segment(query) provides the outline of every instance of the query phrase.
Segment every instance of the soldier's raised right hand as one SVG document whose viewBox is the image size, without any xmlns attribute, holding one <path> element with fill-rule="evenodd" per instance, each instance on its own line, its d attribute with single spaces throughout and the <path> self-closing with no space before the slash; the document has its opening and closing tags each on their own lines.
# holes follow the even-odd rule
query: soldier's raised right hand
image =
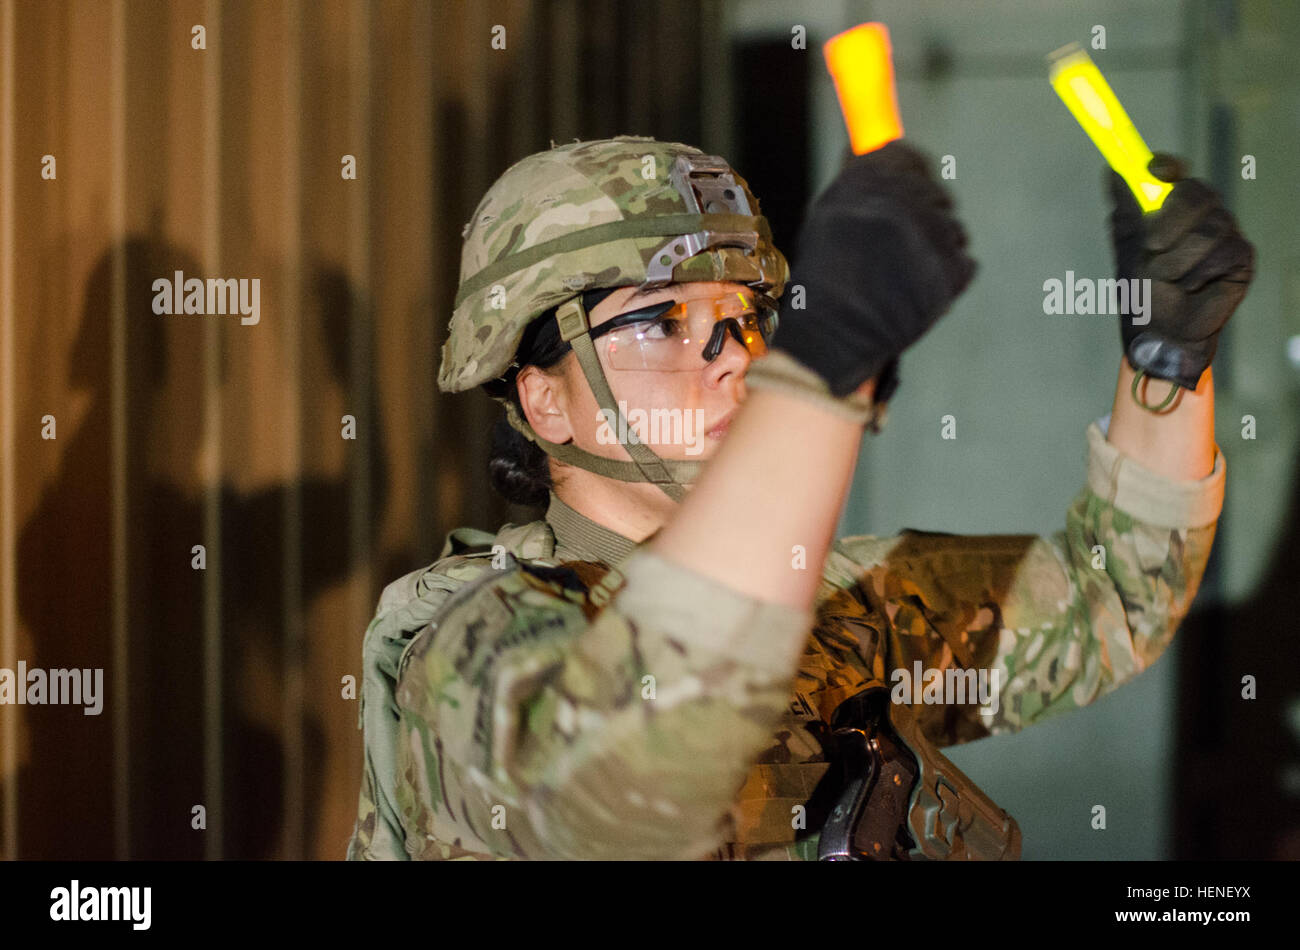
<svg viewBox="0 0 1300 950">
<path fill-rule="evenodd" d="M 791 280 L 781 300 L 780 319 L 773 344 L 824 378 L 834 396 L 847 396 L 906 349 L 943 315 L 972 279 L 977 265 L 966 251 L 969 239 L 953 211 L 952 198 L 930 171 L 924 155 L 900 139 L 873 152 L 850 157 L 832 184 L 813 202 L 798 236 Z M 803 287 L 802 309 L 796 309 L 799 285 Z"/>
<path fill-rule="evenodd" d="M 1105 170 L 1113 207 L 1110 224 L 1118 278 L 1151 280 L 1146 321 L 1138 322 L 1130 313 L 1121 316 L 1121 337 L 1130 366 L 1194 392 L 1215 354 L 1220 333 L 1244 297 L 1254 274 L 1254 247 L 1243 235 L 1220 195 L 1205 182 L 1190 177 L 1185 163 L 1174 155 L 1157 153 L 1147 167 L 1155 177 L 1175 185 L 1160 209 L 1144 214 L 1124 179 L 1110 169 Z"/>
</svg>

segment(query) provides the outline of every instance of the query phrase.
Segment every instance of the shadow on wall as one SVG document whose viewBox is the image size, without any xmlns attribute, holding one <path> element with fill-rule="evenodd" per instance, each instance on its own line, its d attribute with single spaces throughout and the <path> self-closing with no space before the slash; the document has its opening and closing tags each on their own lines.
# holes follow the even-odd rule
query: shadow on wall
<svg viewBox="0 0 1300 950">
<path fill-rule="evenodd" d="M 1300 457 L 1298 453 L 1290 482 L 1291 494 L 1273 560 L 1253 594 L 1236 605 L 1213 604 L 1191 612 L 1178 635 L 1183 643 L 1179 681 L 1178 745 L 1174 819 L 1176 859 L 1253 859 L 1300 860 L 1300 671 L 1295 662 L 1300 650 Z M 1215 545 L 1206 577 L 1217 572 L 1223 548 Z M 1245 699 L 1245 676 L 1254 678 L 1255 699 Z M 1231 518 L 1230 506 L 1225 504 L 1223 519 Z"/>
<path fill-rule="evenodd" d="M 352 476 L 368 459 L 351 458 L 339 479 L 302 479 L 245 494 L 228 483 L 220 487 L 220 547 L 204 536 L 205 494 L 198 467 L 203 429 L 204 316 L 154 315 L 152 281 L 177 270 L 201 276 L 199 262 L 182 249 L 151 237 L 132 237 L 102 253 L 88 279 L 80 334 L 72 354 L 68 388 L 89 393 L 89 408 L 69 438 L 60 469 L 18 538 L 18 609 L 34 643 L 27 668 L 104 668 L 103 711 L 87 717 L 78 706 L 28 705 L 23 713 L 30 735 L 28 763 L 17 773 L 21 857 L 33 859 L 112 859 L 114 855 L 113 755 L 123 745 L 128 749 L 129 857 L 153 859 L 202 858 L 205 832 L 191 828 L 195 804 L 223 817 L 225 858 L 276 858 L 285 817 L 285 741 L 279 730 L 254 719 L 253 708 L 279 708 L 285 675 L 285 525 L 291 493 L 300 496 L 302 604 L 351 573 L 349 526 Z M 126 696 L 117 695 L 113 651 L 112 525 L 112 270 L 116 256 L 123 256 L 126 275 L 126 427 L 120 450 L 126 454 L 127 651 Z M 204 800 L 204 572 L 191 566 L 196 543 L 207 546 L 207 571 L 220 567 L 222 801 Z M 304 392 L 321 385 L 351 386 L 349 351 L 371 327 L 345 274 L 317 268 L 311 284 L 332 380 L 305 380 Z M 303 837 L 311 843 L 320 815 L 319 781 L 326 741 L 320 721 L 305 709 L 300 712 L 304 746 Z M 378 404 L 372 393 L 369 418 L 356 419 L 373 437 L 370 459 L 384 459 Z M 387 501 L 386 466 L 378 465 L 371 480 L 376 525 Z M 127 703 L 127 736 L 114 738 L 114 715 Z M 238 447 L 222 445 L 226 469 L 239 465 Z M 222 363 L 240 341 L 222 334 Z M 309 638 L 298 649 L 305 666 L 312 644 Z"/>
</svg>

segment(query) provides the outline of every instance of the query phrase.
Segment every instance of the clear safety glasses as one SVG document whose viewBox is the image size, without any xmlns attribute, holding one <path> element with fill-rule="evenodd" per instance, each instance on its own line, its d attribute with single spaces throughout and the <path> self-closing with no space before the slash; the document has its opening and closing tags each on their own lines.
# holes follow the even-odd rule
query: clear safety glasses
<svg viewBox="0 0 1300 950">
<path fill-rule="evenodd" d="M 701 369 L 721 353 L 728 333 L 744 346 L 753 358 L 764 356 L 777 324 L 777 302 L 771 298 L 751 292 L 731 292 L 716 298 L 698 298 L 687 301 L 662 301 L 641 309 L 622 314 L 593 328 L 589 334 L 593 341 L 599 338 L 598 350 L 605 350 L 610 368 L 622 370 L 690 371 Z"/>
</svg>

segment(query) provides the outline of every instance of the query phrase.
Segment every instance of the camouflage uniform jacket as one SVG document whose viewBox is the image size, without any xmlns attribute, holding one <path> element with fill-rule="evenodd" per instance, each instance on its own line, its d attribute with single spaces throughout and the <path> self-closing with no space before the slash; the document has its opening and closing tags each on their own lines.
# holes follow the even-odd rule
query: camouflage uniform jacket
<svg viewBox="0 0 1300 950">
<path fill-rule="evenodd" d="M 1065 530 L 1049 535 L 962 536 L 906 531 L 896 537 L 850 536 L 832 547 L 813 612 L 760 602 L 685 570 L 584 518 L 553 496 L 546 520 L 487 532 L 454 531 L 439 561 L 386 587 L 365 638 L 361 725 L 366 753 L 358 816 L 348 859 L 549 858 L 571 859 L 816 858 L 817 834 L 794 829 L 793 809 L 807 801 L 826 766 L 820 736 L 839 702 L 872 684 L 891 685 L 893 670 L 965 668 L 998 671 L 998 702 L 912 706 L 923 735 L 938 747 L 1017 730 L 1092 702 L 1145 670 L 1169 645 L 1201 582 L 1223 500 L 1226 463 L 1217 448 L 1212 474 L 1180 483 L 1145 470 L 1110 444 L 1096 421 L 1088 426 L 1087 482 L 1067 509 Z"/>
</svg>

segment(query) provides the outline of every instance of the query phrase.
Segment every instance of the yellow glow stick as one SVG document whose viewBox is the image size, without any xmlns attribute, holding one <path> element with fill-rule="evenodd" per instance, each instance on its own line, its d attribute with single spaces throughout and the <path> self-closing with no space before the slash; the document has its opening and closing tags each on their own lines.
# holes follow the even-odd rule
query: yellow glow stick
<svg viewBox="0 0 1300 950">
<path fill-rule="evenodd" d="M 1075 42 L 1049 54 L 1049 79 L 1055 90 L 1114 171 L 1124 178 L 1145 213 L 1160 208 L 1173 186 L 1154 177 L 1147 169 L 1152 154 L 1102 75 L 1085 51 Z"/>
<path fill-rule="evenodd" d="M 868 153 L 904 135 L 897 104 L 891 46 L 887 28 L 882 23 L 865 23 L 830 38 L 823 46 L 823 53 L 834 84 L 849 134 L 852 150 L 857 155 Z"/>
</svg>

